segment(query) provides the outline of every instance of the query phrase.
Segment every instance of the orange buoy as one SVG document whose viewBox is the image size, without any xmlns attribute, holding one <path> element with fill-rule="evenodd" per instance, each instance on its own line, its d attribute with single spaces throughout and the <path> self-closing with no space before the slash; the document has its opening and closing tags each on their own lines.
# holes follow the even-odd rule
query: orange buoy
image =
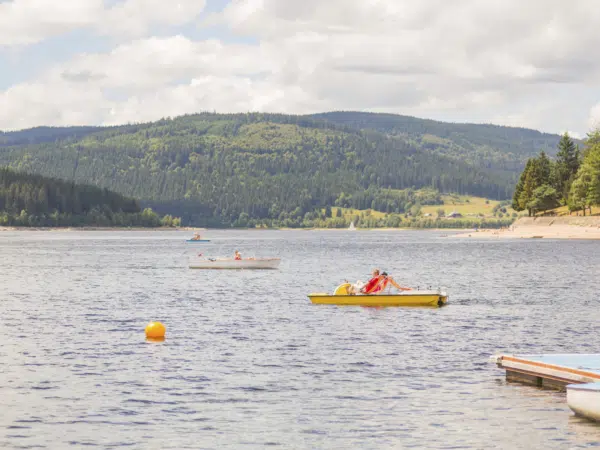
<svg viewBox="0 0 600 450">
<path fill-rule="evenodd" d="M 165 338 L 166 327 L 160 322 L 150 322 L 145 329 L 146 337 L 156 339 Z"/>
</svg>

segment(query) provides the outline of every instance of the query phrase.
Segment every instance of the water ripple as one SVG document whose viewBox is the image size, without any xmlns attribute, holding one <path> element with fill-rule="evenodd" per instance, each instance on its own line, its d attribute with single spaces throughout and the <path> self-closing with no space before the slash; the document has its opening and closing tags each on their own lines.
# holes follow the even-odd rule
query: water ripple
<svg viewBox="0 0 600 450">
<path fill-rule="evenodd" d="M 600 427 L 572 415 L 562 394 L 506 383 L 502 372 L 487 360 L 497 352 L 596 352 L 598 297 L 593 281 L 600 272 L 600 242 L 486 242 L 440 239 L 437 232 L 390 232 L 210 231 L 214 242 L 204 247 L 206 253 L 230 254 L 237 247 L 245 254 L 283 257 L 279 272 L 228 272 L 189 270 L 186 266 L 188 251 L 184 233 L 166 232 L 1 233 L 0 238 L 1 264 L 0 316 L 3 328 L 0 367 L 1 448 L 62 448 L 66 447 L 208 449 L 275 446 L 298 449 L 326 448 L 553 449 L 596 447 L 600 441 Z M 385 269 L 403 284 L 448 288 L 451 304 L 444 309 L 351 308 L 311 305 L 305 295 L 311 291 L 328 291 L 344 280 L 365 279 L 373 266 Z M 166 341 L 146 342 L 142 329 L 152 319 L 168 324 Z"/>
</svg>

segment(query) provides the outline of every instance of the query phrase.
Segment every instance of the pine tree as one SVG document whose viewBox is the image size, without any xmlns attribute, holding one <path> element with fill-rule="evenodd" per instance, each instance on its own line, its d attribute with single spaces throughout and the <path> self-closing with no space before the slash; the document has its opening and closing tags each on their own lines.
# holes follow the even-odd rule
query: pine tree
<svg viewBox="0 0 600 450">
<path fill-rule="evenodd" d="M 566 132 L 562 137 L 558 145 L 558 151 L 556 159 L 556 169 L 554 175 L 554 183 L 555 187 L 565 204 L 568 200 L 568 195 L 571 185 L 579 167 L 579 152 L 573 141 Z"/>
<path fill-rule="evenodd" d="M 586 148 L 584 152 L 584 157 L 570 190 L 569 203 L 569 209 L 572 211 L 583 210 L 585 216 L 586 209 L 600 204 L 600 131 L 596 130 L 588 135 L 590 137 L 586 142 Z"/>
<path fill-rule="evenodd" d="M 537 187 L 542 185 L 551 183 L 552 163 L 544 151 L 541 151 L 539 157 L 535 160 L 536 174 L 535 172 Z"/>
<path fill-rule="evenodd" d="M 532 159 L 529 165 L 529 169 L 524 172 L 524 176 L 523 187 L 519 196 L 518 201 L 519 211 L 527 209 L 528 211 L 528 215 L 531 216 L 531 210 L 528 206 L 530 202 L 533 197 L 533 193 L 537 187 L 536 178 L 536 166 L 535 161 L 536 160 Z"/>
<path fill-rule="evenodd" d="M 600 128 L 597 128 L 592 131 L 587 133 L 587 137 L 585 141 L 585 147 L 583 152 L 582 153 L 582 158 L 585 158 L 590 149 L 598 145 L 600 145 Z"/>
<path fill-rule="evenodd" d="M 592 174 L 589 170 L 588 166 L 582 165 L 581 169 L 578 172 L 577 176 L 571 186 L 568 202 L 569 211 L 578 211 L 583 210 L 584 214 L 588 205 L 587 195 L 592 179 Z"/>
<path fill-rule="evenodd" d="M 589 149 L 582 166 L 588 174 L 587 179 L 588 177 L 589 182 L 587 186 L 586 198 L 586 202 L 589 207 L 600 205 L 600 143 Z"/>
<path fill-rule="evenodd" d="M 521 176 L 516 188 L 513 198 L 513 209 L 520 211 L 527 209 L 530 217 L 534 208 L 532 202 L 535 197 L 535 193 L 537 189 L 543 186 L 551 184 L 553 169 L 553 164 L 547 156 L 544 151 L 541 151 L 539 157 L 528 160 L 526 167 Z"/>
<path fill-rule="evenodd" d="M 523 191 L 525 177 L 531 163 L 531 160 L 528 160 L 525 168 L 520 176 L 513 195 L 512 204 L 512 208 L 516 211 L 522 211 L 523 209 L 520 205 L 519 199 Z"/>
<path fill-rule="evenodd" d="M 555 189 L 551 185 L 545 184 L 534 190 L 531 200 L 528 204 L 528 208 L 533 212 L 544 211 L 549 210 L 555 208 L 559 205 L 558 199 L 558 195 Z"/>
</svg>

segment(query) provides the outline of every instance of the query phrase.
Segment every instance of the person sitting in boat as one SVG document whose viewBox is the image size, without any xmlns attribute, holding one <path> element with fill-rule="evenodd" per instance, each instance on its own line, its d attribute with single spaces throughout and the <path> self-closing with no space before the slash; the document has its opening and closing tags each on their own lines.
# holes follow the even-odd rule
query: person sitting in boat
<svg viewBox="0 0 600 450">
<path fill-rule="evenodd" d="M 371 294 L 375 290 L 382 280 L 379 269 L 374 269 L 372 273 L 372 278 L 361 288 L 360 288 L 359 292 L 363 294 Z"/>
<path fill-rule="evenodd" d="M 236 249 L 235 253 L 234 260 L 242 260 L 241 254 Z"/>
<path fill-rule="evenodd" d="M 383 272 L 381 275 L 381 280 L 370 293 L 375 294 L 383 294 L 385 289 L 390 285 L 394 286 L 396 288 L 401 291 L 412 290 L 412 288 L 404 287 L 400 286 L 392 277 L 387 274 L 387 272 Z"/>
<path fill-rule="evenodd" d="M 197 241 L 197 240 L 201 240 L 201 237 L 199 233 L 197 232 L 195 232 L 193 237 L 192 240 Z"/>
<path fill-rule="evenodd" d="M 347 289 L 347 293 L 350 295 L 355 295 L 360 292 L 360 291 L 365 285 L 365 283 L 359 280 L 355 283 L 350 285 Z"/>
<path fill-rule="evenodd" d="M 380 280 L 380 274 L 379 269 L 374 269 L 372 273 L 372 277 L 366 284 L 361 281 L 357 281 L 356 283 L 350 285 L 347 289 L 349 295 L 363 294 L 368 293 L 377 285 Z"/>
</svg>

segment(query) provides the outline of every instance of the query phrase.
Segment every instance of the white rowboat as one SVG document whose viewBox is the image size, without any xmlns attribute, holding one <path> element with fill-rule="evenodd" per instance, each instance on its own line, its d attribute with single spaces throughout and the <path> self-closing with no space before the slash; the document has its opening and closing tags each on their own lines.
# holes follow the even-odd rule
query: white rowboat
<svg viewBox="0 0 600 450">
<path fill-rule="evenodd" d="M 277 269 L 280 263 L 280 258 L 266 258 L 248 259 L 236 260 L 232 258 L 224 258 L 220 259 L 216 258 L 217 259 L 200 259 L 190 262 L 189 268 L 196 269 Z"/>
<path fill-rule="evenodd" d="M 596 421 L 600 421 L 600 383 L 586 383 L 584 384 L 572 384 L 566 386 L 567 392 L 567 403 L 571 410 L 573 410 L 575 414 Z"/>
</svg>

